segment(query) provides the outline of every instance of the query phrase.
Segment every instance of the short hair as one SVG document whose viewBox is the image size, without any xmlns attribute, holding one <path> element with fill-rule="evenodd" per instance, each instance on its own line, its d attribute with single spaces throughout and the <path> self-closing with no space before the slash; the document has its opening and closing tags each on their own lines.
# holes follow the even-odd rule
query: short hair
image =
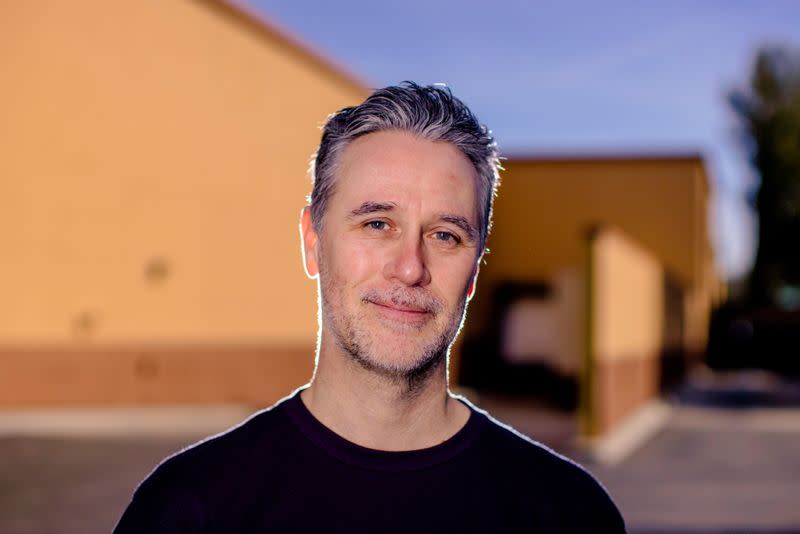
<svg viewBox="0 0 800 534">
<path fill-rule="evenodd" d="M 462 101 L 452 95 L 450 89 L 443 85 L 421 86 L 412 82 L 404 82 L 396 86 L 391 86 L 376 90 L 360 105 L 344 108 L 330 115 L 324 125 L 320 145 L 311 162 L 312 191 L 309 197 L 312 222 L 317 232 L 321 229 L 328 201 L 334 192 L 336 163 L 345 147 L 354 140 L 369 133 L 391 130 L 405 131 L 427 140 L 449 142 L 460 150 L 474 166 L 477 178 L 476 188 L 479 235 L 479 254 L 483 252 L 491 226 L 493 203 L 499 183 L 500 162 L 496 143 L 490 131 L 482 124 Z"/>
</svg>

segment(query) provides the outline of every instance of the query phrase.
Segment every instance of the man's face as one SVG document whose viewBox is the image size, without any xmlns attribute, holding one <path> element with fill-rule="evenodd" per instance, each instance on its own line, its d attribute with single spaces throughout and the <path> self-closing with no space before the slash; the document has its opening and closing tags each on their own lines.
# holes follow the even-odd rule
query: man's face
<svg viewBox="0 0 800 534">
<path fill-rule="evenodd" d="M 341 153 L 336 172 L 335 192 L 329 200 L 320 235 L 313 231 L 307 209 L 304 215 L 303 226 L 307 270 L 312 276 L 319 272 L 322 307 L 322 344 L 335 343 L 364 367 L 389 377 L 406 378 L 423 373 L 441 362 L 461 323 L 476 271 L 478 255 L 478 236 L 474 168 L 466 157 L 452 144 L 421 139 L 397 130 L 367 134 L 355 140 Z"/>
</svg>

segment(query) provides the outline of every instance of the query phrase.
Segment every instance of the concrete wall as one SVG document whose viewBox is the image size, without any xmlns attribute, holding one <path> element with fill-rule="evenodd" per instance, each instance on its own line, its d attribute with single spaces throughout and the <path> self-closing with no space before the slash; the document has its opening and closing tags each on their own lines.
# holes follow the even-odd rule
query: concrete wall
<svg viewBox="0 0 800 534">
<path fill-rule="evenodd" d="M 712 258 L 708 227 L 708 188 L 702 160 L 697 156 L 656 157 L 621 157 L 604 158 L 512 159 L 504 163 L 503 182 L 497 200 L 495 222 L 490 244 L 492 251 L 484 273 L 509 278 L 524 278 L 532 276 L 549 276 L 565 266 L 582 262 L 582 238 L 588 226 L 597 223 L 614 225 L 651 250 L 667 269 L 686 284 L 696 284 L 703 275 L 702 269 Z"/>
<path fill-rule="evenodd" d="M 663 341 L 664 307 L 664 277 L 662 267 L 654 256 L 619 231 L 610 227 L 601 227 L 590 240 L 589 323 L 588 340 L 590 375 L 590 433 L 602 433 L 613 427 L 646 401 L 657 395 L 659 382 L 658 363 Z"/>
<path fill-rule="evenodd" d="M 191 384 L 154 386 L 179 352 L 199 348 L 197 373 L 185 375 L 206 400 L 227 398 L 243 374 L 240 368 L 260 353 L 261 369 L 284 377 L 259 390 L 259 384 L 242 384 L 245 398 L 274 399 L 309 378 L 316 332 L 315 287 L 302 272 L 298 227 L 299 213 L 310 187 L 307 171 L 309 158 L 319 140 L 319 126 L 330 111 L 361 101 L 368 93 L 362 85 L 318 59 L 276 31 L 221 1 L 159 0 L 128 2 L 84 0 L 0 3 L 0 235 L 3 260 L 0 264 L 0 352 L 4 366 L 1 403 L 84 402 L 173 401 L 196 399 Z M 42 386 L 55 368 L 67 377 L 94 376 L 96 381 L 54 390 Z M 305 354 L 306 364 L 285 361 L 288 354 Z M 113 387 L 140 383 L 150 394 L 136 394 L 136 386 Z M 228 385 L 214 391 L 215 376 Z"/>
<path fill-rule="evenodd" d="M 492 290 L 507 281 L 548 283 L 553 291 L 549 301 L 537 303 L 562 330 L 568 326 L 580 340 L 569 345 L 547 338 L 547 350 L 528 351 L 561 372 L 575 369 L 589 398 L 593 433 L 604 433 L 658 392 L 661 366 L 680 371 L 687 355 L 700 355 L 704 349 L 710 308 L 722 295 L 709 238 L 709 187 L 703 161 L 699 156 L 653 156 L 611 157 L 512 158 L 504 163 L 503 183 L 496 201 L 494 227 L 488 244 L 491 251 L 481 269 L 479 285 L 464 332 L 469 339 L 491 338 Z M 572 313 L 555 321 L 562 291 L 560 282 L 565 272 L 578 273 L 582 281 L 589 277 L 584 297 L 572 295 L 568 300 Z M 593 236 L 591 252 L 586 249 L 590 228 L 598 225 L 606 229 Z M 576 332 L 574 315 L 580 315 L 580 333 Z M 661 361 L 664 353 L 681 361 Z"/>
<path fill-rule="evenodd" d="M 709 198 L 708 179 L 702 161 L 698 156 L 650 156 L 620 157 L 511 158 L 503 164 L 506 168 L 495 208 L 494 226 L 488 245 L 491 251 L 481 269 L 478 291 L 471 307 L 472 321 L 466 324 L 465 335 L 476 335 L 487 326 L 481 319 L 490 313 L 491 287 L 505 280 L 551 280 L 565 269 L 579 268 L 585 261 L 584 241 L 587 228 L 598 223 L 614 225 L 653 254 L 671 277 L 693 296 L 687 310 L 684 344 L 700 351 L 705 343 L 707 318 L 712 302 L 719 298 L 720 285 L 710 244 L 708 221 Z"/>
<path fill-rule="evenodd" d="M 521 298 L 513 304 L 504 318 L 501 336 L 501 354 L 506 361 L 520 363 L 543 363 L 564 376 L 575 376 L 580 373 L 584 348 L 584 335 L 586 310 L 585 287 L 585 268 L 574 268 L 561 270 L 550 281 L 551 292 L 548 298 Z"/>
</svg>

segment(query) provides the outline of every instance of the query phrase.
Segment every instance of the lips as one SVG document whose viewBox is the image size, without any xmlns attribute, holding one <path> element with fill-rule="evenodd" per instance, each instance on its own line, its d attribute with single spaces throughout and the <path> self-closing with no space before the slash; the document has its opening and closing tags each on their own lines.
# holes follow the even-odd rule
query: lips
<svg viewBox="0 0 800 534">
<path fill-rule="evenodd" d="M 374 308 L 377 312 L 377 316 L 384 324 L 393 326 L 391 328 L 400 328 L 404 330 L 407 328 L 411 328 L 415 330 L 421 328 L 429 322 L 431 315 L 426 311 L 422 311 L 418 308 L 409 309 L 405 306 L 399 307 L 393 304 L 387 306 L 383 304 L 373 302 Z"/>
<path fill-rule="evenodd" d="M 379 318 L 388 324 L 405 327 L 421 328 L 425 325 L 442 310 L 442 304 L 430 293 L 420 290 L 411 291 L 406 288 L 394 288 L 386 290 L 369 289 L 362 294 L 361 299 L 363 303 L 371 307 Z"/>
<path fill-rule="evenodd" d="M 395 311 L 402 312 L 412 313 L 417 314 L 424 314 L 430 312 L 425 308 L 417 306 L 401 305 L 391 303 L 387 303 L 376 301 L 372 301 L 372 303 L 383 308 Z"/>
<path fill-rule="evenodd" d="M 424 303 L 410 302 L 405 299 L 402 300 L 393 298 L 388 299 L 383 295 L 373 295 L 369 298 L 364 299 L 366 303 L 373 305 L 378 317 L 389 324 L 404 327 L 402 328 L 410 327 L 416 329 L 420 328 L 427 324 L 433 314 L 432 307 L 425 306 Z"/>
</svg>

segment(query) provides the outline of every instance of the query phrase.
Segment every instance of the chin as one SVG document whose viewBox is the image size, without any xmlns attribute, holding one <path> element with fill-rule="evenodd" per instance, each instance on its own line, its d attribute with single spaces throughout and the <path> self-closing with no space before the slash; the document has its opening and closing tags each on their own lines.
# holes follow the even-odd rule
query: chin
<svg viewBox="0 0 800 534">
<path fill-rule="evenodd" d="M 366 350 L 361 350 L 357 358 L 367 368 L 388 376 L 405 377 L 427 372 L 436 368 L 444 362 L 447 351 L 447 346 L 442 347 L 442 343 L 437 343 L 433 340 L 427 344 L 419 342 L 419 336 L 409 336 L 408 343 L 395 337 L 386 339 L 373 339 Z"/>
</svg>

